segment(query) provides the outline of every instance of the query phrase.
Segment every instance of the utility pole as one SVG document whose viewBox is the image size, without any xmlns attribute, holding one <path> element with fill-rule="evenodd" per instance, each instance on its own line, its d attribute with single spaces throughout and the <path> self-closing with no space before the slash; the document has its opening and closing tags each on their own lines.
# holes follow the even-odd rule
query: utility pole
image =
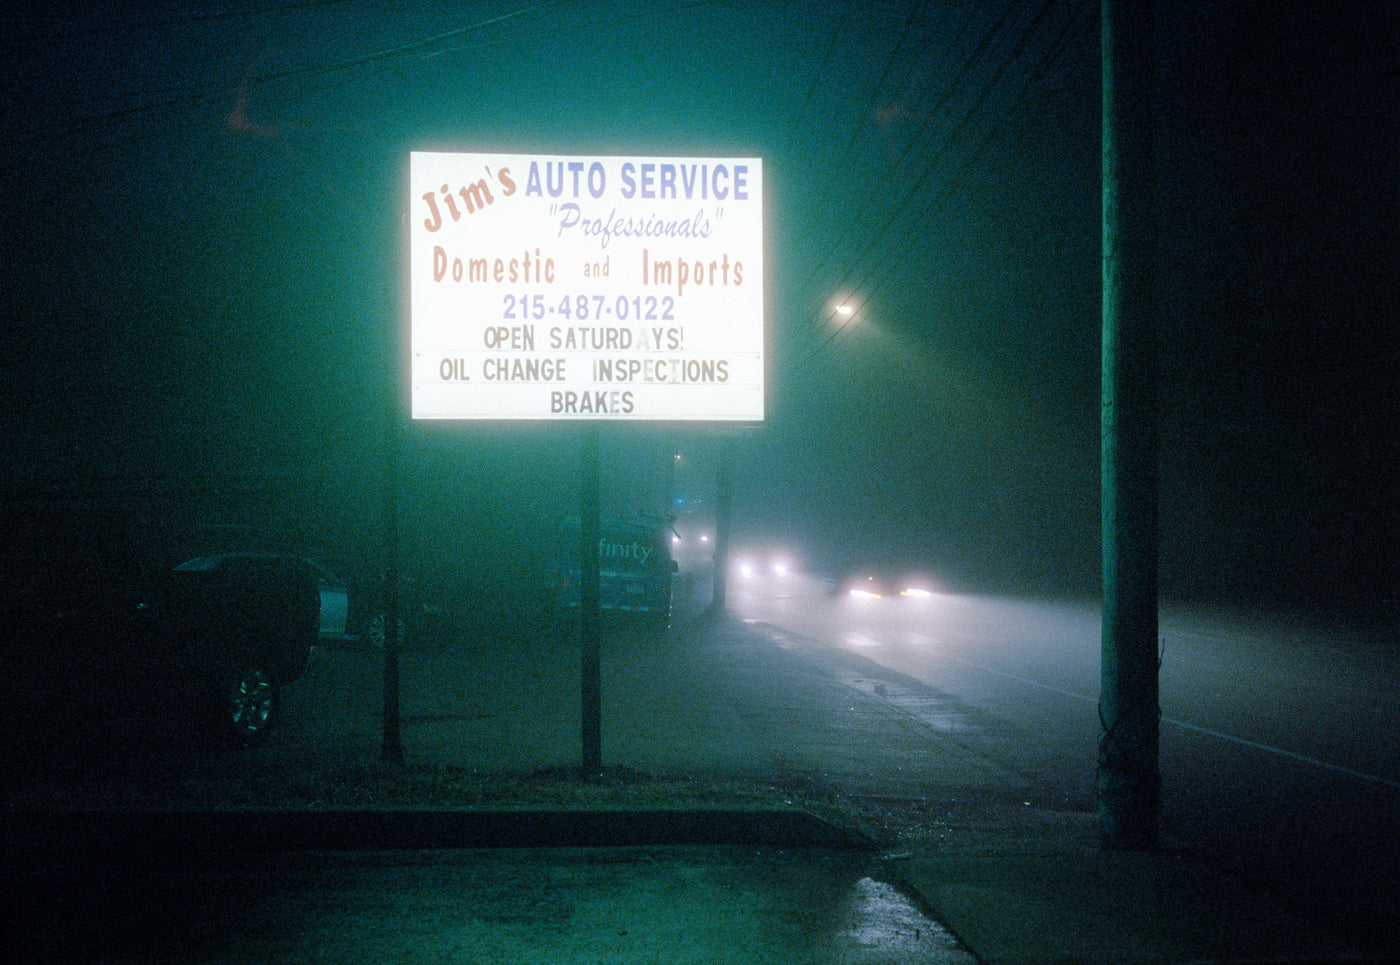
<svg viewBox="0 0 1400 965">
<path fill-rule="evenodd" d="M 1101 0 L 1103 183 L 1101 453 L 1103 586 L 1101 653 L 1100 731 L 1097 786 L 1101 845 L 1110 850 L 1153 850 L 1158 843 L 1159 777 L 1159 664 L 1157 634 L 1157 499 L 1155 226 L 1153 192 L 1152 48 L 1154 36 L 1151 0 Z"/>
</svg>

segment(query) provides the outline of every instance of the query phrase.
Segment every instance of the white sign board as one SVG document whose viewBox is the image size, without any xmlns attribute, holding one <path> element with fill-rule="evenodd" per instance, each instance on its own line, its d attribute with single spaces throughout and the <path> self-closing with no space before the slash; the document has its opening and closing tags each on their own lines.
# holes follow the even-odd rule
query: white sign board
<svg viewBox="0 0 1400 965">
<path fill-rule="evenodd" d="M 527 420 L 762 421 L 765 399 L 763 176 L 761 159 L 511 155 L 413 152 L 410 161 L 410 299 L 412 414 L 414 419 Z"/>
</svg>

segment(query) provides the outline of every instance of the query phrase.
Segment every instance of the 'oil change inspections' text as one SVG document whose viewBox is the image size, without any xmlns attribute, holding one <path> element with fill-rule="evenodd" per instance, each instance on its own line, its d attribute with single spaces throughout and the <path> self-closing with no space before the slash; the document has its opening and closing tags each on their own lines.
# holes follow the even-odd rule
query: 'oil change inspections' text
<svg viewBox="0 0 1400 965">
<path fill-rule="evenodd" d="M 761 159 L 562 156 L 414 152 L 410 159 L 408 206 L 412 416 L 416 419 L 709 421 L 756 422 L 764 419 L 765 379 L 763 180 Z"/>
</svg>

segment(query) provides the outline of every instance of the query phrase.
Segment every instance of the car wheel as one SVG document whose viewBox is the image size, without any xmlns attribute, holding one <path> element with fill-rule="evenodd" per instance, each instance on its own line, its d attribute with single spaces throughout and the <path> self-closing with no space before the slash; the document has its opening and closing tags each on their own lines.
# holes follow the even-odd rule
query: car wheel
<svg viewBox="0 0 1400 965">
<path fill-rule="evenodd" d="M 275 680 L 267 668 L 258 663 L 241 664 L 228 675 L 221 714 L 221 728 L 224 734 L 243 746 L 251 746 L 262 742 L 275 721 L 279 707 L 279 695 Z"/>
<path fill-rule="evenodd" d="M 381 612 L 375 615 L 368 626 L 366 634 L 369 643 L 374 649 L 382 651 L 386 648 L 385 619 L 385 614 Z M 398 634 L 397 640 L 400 650 L 404 647 L 406 636 L 406 623 L 401 617 L 397 622 Z"/>
</svg>

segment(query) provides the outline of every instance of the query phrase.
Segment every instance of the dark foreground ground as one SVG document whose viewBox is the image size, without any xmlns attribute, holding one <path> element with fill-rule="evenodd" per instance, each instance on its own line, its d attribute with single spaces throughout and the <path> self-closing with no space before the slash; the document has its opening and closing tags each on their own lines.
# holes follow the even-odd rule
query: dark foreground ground
<svg viewBox="0 0 1400 965">
<path fill-rule="evenodd" d="M 580 774 L 577 649 L 541 634 L 481 628 L 464 637 L 411 640 L 401 662 L 403 763 L 381 762 L 383 655 L 358 649 L 324 651 L 286 695 L 284 724 L 262 748 L 234 752 L 135 721 L 12 751 L 5 815 L 7 906 L 22 910 L 11 960 L 226 961 L 973 961 L 1359 960 L 1362 943 L 1311 924 L 1307 913 L 1177 851 L 1145 856 L 1102 854 L 1092 813 L 1036 805 L 1033 783 L 985 752 L 988 721 L 944 701 L 935 724 L 887 701 L 883 684 L 850 680 L 733 621 L 684 623 L 663 638 L 618 631 L 604 641 L 604 772 Z"/>
</svg>

